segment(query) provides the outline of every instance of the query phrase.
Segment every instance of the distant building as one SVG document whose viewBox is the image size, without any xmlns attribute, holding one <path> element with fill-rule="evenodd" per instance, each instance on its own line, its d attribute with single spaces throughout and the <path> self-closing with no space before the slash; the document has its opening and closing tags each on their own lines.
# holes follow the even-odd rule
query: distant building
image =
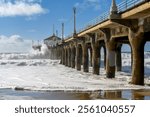
<svg viewBox="0 0 150 117">
<path fill-rule="evenodd" d="M 55 46 L 59 43 L 61 42 L 61 38 L 60 38 L 54 34 L 53 35 L 45 39 L 44 40 L 44 44 L 46 44 L 48 48 L 54 47 Z"/>
<path fill-rule="evenodd" d="M 58 44 L 62 42 L 61 38 L 60 38 L 53 33 L 53 35 L 45 39 L 44 38 L 44 43 L 47 47 L 49 49 L 50 59 L 59 59 L 55 57 L 60 56 L 59 54 L 58 56 L 58 53 L 56 49 L 54 47 L 58 45 Z"/>
</svg>

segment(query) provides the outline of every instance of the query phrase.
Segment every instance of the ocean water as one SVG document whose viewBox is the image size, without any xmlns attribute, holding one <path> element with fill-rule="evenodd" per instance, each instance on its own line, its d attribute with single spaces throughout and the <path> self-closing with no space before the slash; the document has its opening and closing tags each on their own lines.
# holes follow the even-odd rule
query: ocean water
<svg viewBox="0 0 150 117">
<path fill-rule="evenodd" d="M 144 99 L 149 99 L 149 94 L 150 86 L 149 88 L 150 80 L 149 73 L 150 65 L 150 54 L 148 53 L 145 54 L 145 72 L 146 70 L 145 86 L 139 86 L 128 84 L 131 80 L 131 58 L 130 60 L 131 55 L 128 53 L 122 53 L 123 62 L 122 60 L 123 66 L 123 72 L 116 72 L 116 79 L 108 79 L 105 77 L 106 75 L 104 68 L 100 68 L 100 75 L 93 75 L 91 67 L 89 73 L 85 73 L 82 71 L 78 71 L 74 69 L 66 67 L 60 64 L 59 65 L 60 60 L 50 60 L 48 50 L 44 47 L 41 52 L 35 51 L 28 53 L 1 53 L 0 56 L 0 99 L 83 99 L 80 97 L 84 97 L 88 99 L 109 99 L 109 94 L 103 92 L 111 92 L 110 94 L 115 96 L 117 95 L 113 95 L 119 93 L 111 93 L 114 91 L 121 91 L 121 96 L 116 98 L 125 99 L 133 99 L 133 91 L 145 90 L 141 93 L 135 93 L 140 95 Z M 90 98 L 92 94 L 93 98 Z"/>
</svg>

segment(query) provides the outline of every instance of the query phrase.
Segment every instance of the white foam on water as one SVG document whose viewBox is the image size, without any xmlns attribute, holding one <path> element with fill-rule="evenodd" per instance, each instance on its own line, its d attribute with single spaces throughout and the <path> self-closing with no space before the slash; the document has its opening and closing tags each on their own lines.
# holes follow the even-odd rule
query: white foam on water
<svg viewBox="0 0 150 117">
<path fill-rule="evenodd" d="M 28 56 L 29 59 L 49 59 L 50 57 L 50 52 L 45 44 L 42 44 L 41 51 L 35 50 L 31 50 Z"/>
<path fill-rule="evenodd" d="M 100 74 L 101 75 L 93 75 L 92 72 L 92 68 L 90 68 L 90 72 L 89 73 L 85 73 L 82 71 L 78 71 L 74 69 L 70 68 L 64 66 L 59 64 L 60 61 L 56 60 L 51 60 L 47 59 L 49 55 L 48 53 L 49 53 L 48 49 L 43 45 L 42 47 L 42 51 L 41 52 L 35 51 L 30 52 L 32 53 L 16 54 L 12 53 L 8 54 L 0 54 L 0 88 L 16 88 L 16 87 L 28 90 L 39 90 L 48 91 L 46 90 L 53 91 L 59 90 L 70 91 L 86 91 L 93 90 L 91 91 L 98 90 L 106 90 L 127 89 L 150 89 L 150 87 L 148 86 L 139 86 L 128 84 L 131 80 L 131 67 L 130 69 L 131 63 L 130 54 L 126 53 L 122 53 L 123 59 L 123 71 L 126 71 L 124 72 L 117 72 L 116 74 L 116 78 L 114 79 L 109 79 L 105 78 L 106 76 L 105 70 L 101 67 Z M 149 74 L 150 64 L 150 56 L 149 52 L 145 60 L 146 70 L 146 74 L 145 83 L 150 84 L 150 79 Z"/>
</svg>

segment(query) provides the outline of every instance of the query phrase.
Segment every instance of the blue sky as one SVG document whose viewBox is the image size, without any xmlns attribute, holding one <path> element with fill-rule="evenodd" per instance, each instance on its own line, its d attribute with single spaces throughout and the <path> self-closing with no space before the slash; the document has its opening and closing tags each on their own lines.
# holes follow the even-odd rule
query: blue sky
<svg viewBox="0 0 150 117">
<path fill-rule="evenodd" d="M 27 5 L 33 5 L 38 4 L 41 8 L 44 11 L 40 11 L 36 13 L 30 11 L 30 7 L 29 9 L 25 9 L 32 13 L 28 15 L 22 12 L 18 16 L 17 13 L 12 14 L 2 15 L 1 10 L 0 13 L 0 27 L 4 27 L 0 29 L 0 35 L 4 35 L 9 36 L 16 34 L 14 35 L 19 35 L 23 37 L 28 39 L 39 40 L 43 39 L 52 34 L 52 28 L 54 23 L 55 25 L 55 30 L 59 30 L 58 31 L 60 35 L 61 27 L 61 22 L 65 22 L 65 35 L 69 34 L 72 31 L 70 30 L 73 26 L 73 22 L 72 11 L 73 6 L 77 6 L 77 14 L 78 12 L 77 19 L 77 28 L 78 28 L 87 22 L 91 20 L 105 11 L 109 8 L 111 0 L 0 0 L 4 2 L 0 2 L 0 7 L 4 7 L 5 9 L 7 8 L 3 6 L 9 3 L 8 2 L 12 3 L 12 9 L 15 3 L 16 5 L 15 1 L 23 1 L 20 3 L 23 3 Z M 19 9 L 15 11 L 13 12 L 20 12 Z M 3 14 L 5 14 L 6 11 L 3 11 Z M 11 12 L 11 10 L 7 12 Z"/>
<path fill-rule="evenodd" d="M 55 30 L 59 30 L 58 31 L 59 36 L 61 36 L 61 23 L 64 22 L 65 24 L 65 36 L 73 32 L 73 12 L 72 10 L 75 5 L 77 8 L 77 29 L 82 27 L 82 26 L 96 17 L 100 15 L 104 12 L 110 9 L 111 1 L 112 0 L 0 0 L 0 52 L 15 51 L 19 50 L 22 51 L 28 51 L 27 46 L 31 46 L 31 40 L 42 40 L 48 37 L 53 34 L 53 23 L 55 26 Z M 118 4 L 118 2 L 122 1 L 124 0 L 116 0 Z"/>
<path fill-rule="evenodd" d="M 1 42 L 0 48 L 0 52 L 15 51 L 22 51 L 26 49 L 28 51 L 27 47 L 25 47 L 22 45 L 28 46 L 26 45 L 31 46 L 31 40 L 42 40 L 48 37 L 53 34 L 53 23 L 55 26 L 55 30 L 59 30 L 58 31 L 59 36 L 61 36 L 61 23 L 64 22 L 65 24 L 65 36 L 73 32 L 73 12 L 72 10 L 75 5 L 77 8 L 77 28 L 81 28 L 85 24 L 105 11 L 109 9 L 111 2 L 111 0 L 0 0 L 0 44 Z"/>
</svg>

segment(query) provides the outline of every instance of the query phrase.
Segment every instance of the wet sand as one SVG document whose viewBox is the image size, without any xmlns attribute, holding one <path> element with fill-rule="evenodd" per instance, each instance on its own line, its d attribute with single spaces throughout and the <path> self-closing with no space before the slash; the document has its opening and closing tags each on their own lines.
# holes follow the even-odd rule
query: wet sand
<svg viewBox="0 0 150 117">
<path fill-rule="evenodd" d="M 21 90 L 5 89 L 0 89 L 0 100 L 94 100 L 96 99 L 105 100 L 109 99 L 107 100 L 150 100 L 150 90 L 125 90 L 109 91 L 105 91 L 83 92 L 67 92 L 57 91 L 53 92 L 49 91 L 25 91 Z"/>
</svg>

